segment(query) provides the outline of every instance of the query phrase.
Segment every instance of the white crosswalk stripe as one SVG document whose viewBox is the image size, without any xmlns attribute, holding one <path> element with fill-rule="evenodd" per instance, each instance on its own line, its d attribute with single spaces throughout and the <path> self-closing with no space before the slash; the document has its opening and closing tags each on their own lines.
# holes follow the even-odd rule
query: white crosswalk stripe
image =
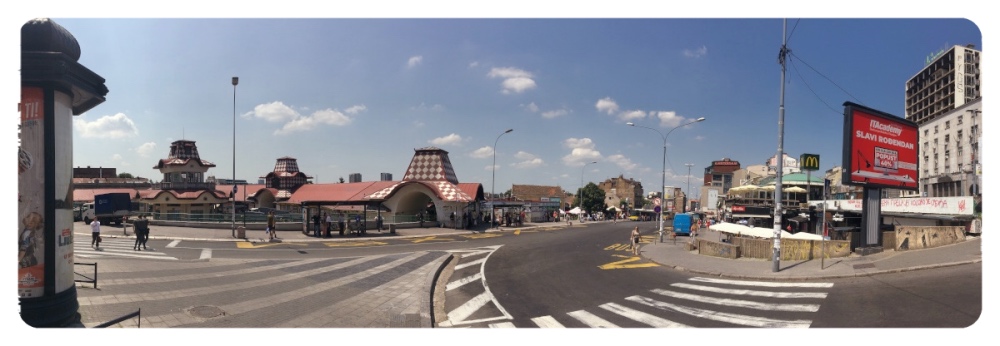
<svg viewBox="0 0 1000 346">
<path fill-rule="evenodd" d="M 133 258 L 149 259 L 170 260 L 178 260 L 178 258 L 170 256 L 162 252 L 156 251 L 151 247 L 145 250 L 138 251 L 134 250 L 135 239 L 119 238 L 106 238 L 101 242 L 99 247 L 95 250 L 90 244 L 90 238 L 84 240 L 74 241 L 74 256 L 78 258 L 103 258 L 110 257 Z"/>
<path fill-rule="evenodd" d="M 529 318 L 536 328 L 561 328 L 582 325 L 592 328 L 620 328 L 616 322 L 622 320 L 631 321 L 658 328 L 679 328 L 690 327 L 688 322 L 682 323 L 676 321 L 706 320 L 716 323 L 721 322 L 732 326 L 770 328 L 808 328 L 813 321 L 803 318 L 805 314 L 818 312 L 821 305 L 819 302 L 827 297 L 827 292 L 809 292 L 808 290 L 832 288 L 833 283 L 746 281 L 698 277 L 687 280 L 701 284 L 682 282 L 670 284 L 671 289 L 654 288 L 648 291 L 656 296 L 633 295 L 624 298 L 624 302 L 610 302 L 599 305 L 597 309 L 572 311 L 563 315 L 549 315 Z M 518 328 L 514 321 L 489 324 L 490 328 Z M 782 301 L 759 301 L 757 300 L 778 298 Z M 718 305 L 719 309 L 705 308 Z M 779 291 L 792 289 L 797 292 Z"/>
<path fill-rule="evenodd" d="M 486 282 L 484 271 L 485 264 L 488 259 L 500 246 L 489 246 L 480 248 L 453 250 L 448 251 L 461 256 L 454 268 L 457 278 L 447 283 L 445 288 L 449 295 L 446 301 L 459 303 L 447 312 L 448 320 L 440 324 L 440 326 L 447 327 L 505 320 L 511 320 L 511 316 L 500 304 L 490 290 Z M 488 326 L 505 328 L 514 327 L 497 322 Z M 473 315 L 481 316 L 486 314 L 486 317 L 472 318 Z"/>
</svg>

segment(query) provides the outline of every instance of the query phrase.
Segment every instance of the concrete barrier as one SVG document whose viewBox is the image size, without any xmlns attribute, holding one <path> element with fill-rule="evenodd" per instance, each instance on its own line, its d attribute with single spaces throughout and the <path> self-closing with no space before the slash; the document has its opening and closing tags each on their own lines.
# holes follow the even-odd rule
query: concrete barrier
<svg viewBox="0 0 1000 346">
<path fill-rule="evenodd" d="M 702 255 L 732 259 L 740 258 L 740 247 L 734 244 L 714 242 L 706 240 L 699 239 L 697 245 L 698 253 Z"/>
<path fill-rule="evenodd" d="M 931 248 L 965 241 L 964 226 L 898 226 L 895 230 L 895 250 L 899 251 L 904 250 Z"/>
</svg>

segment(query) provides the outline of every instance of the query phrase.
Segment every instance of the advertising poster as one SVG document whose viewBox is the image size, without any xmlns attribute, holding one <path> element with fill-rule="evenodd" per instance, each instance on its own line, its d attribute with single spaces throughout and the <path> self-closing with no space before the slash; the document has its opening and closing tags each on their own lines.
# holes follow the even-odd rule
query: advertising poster
<svg viewBox="0 0 1000 346">
<path fill-rule="evenodd" d="M 907 120 L 848 102 L 845 105 L 845 149 L 843 167 L 850 167 L 844 171 L 843 181 L 845 185 L 892 188 L 914 191 L 918 190 L 917 176 L 918 168 L 918 126 Z"/>
<path fill-rule="evenodd" d="M 43 128 L 44 114 L 44 96 L 42 88 L 32 87 L 24 87 L 21 91 L 19 140 L 18 155 L 18 270 L 18 293 L 21 298 L 41 297 L 44 292 L 44 273 L 45 261 L 44 226 L 46 221 L 44 217 L 45 204 L 44 193 L 44 132 Z"/>
</svg>

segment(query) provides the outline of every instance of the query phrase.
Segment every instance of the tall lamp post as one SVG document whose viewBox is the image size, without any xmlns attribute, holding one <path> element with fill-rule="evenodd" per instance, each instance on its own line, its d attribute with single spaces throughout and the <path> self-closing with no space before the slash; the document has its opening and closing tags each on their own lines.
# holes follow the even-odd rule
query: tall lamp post
<svg viewBox="0 0 1000 346">
<path fill-rule="evenodd" d="M 232 172 L 233 170 L 232 179 L 233 189 L 231 194 L 233 203 L 232 204 L 232 237 L 236 238 L 236 225 L 235 221 L 236 217 L 236 190 L 237 192 L 235 175 L 236 153 L 236 88 L 239 78 L 235 76 L 232 79 L 232 84 L 234 88 L 233 99 L 233 165 Z"/>
<path fill-rule="evenodd" d="M 660 134 L 663 141 L 663 157 L 661 183 L 661 210 L 658 216 L 659 220 L 659 228 L 658 232 L 659 236 L 659 241 L 663 243 L 663 212 L 666 206 L 665 193 L 665 165 L 667 137 L 668 137 L 670 133 L 677 129 L 694 123 L 700 122 L 705 120 L 704 116 L 693 121 L 674 127 L 664 135 L 662 132 L 653 128 L 634 124 L 634 123 L 628 121 L 627 126 L 639 127 L 652 130 Z"/>
<path fill-rule="evenodd" d="M 513 131 L 513 129 L 508 129 L 496 137 L 495 143 L 493 149 L 493 165 L 491 166 L 492 172 L 491 194 L 490 197 L 490 218 L 491 228 L 495 228 L 495 207 L 494 203 L 495 183 L 495 166 L 496 146 L 501 136 L 505 134 Z"/>
<path fill-rule="evenodd" d="M 582 195 L 584 186 L 583 181 L 583 177 L 584 171 L 586 166 L 590 164 L 596 164 L 597 162 L 598 161 L 594 161 L 586 163 L 585 163 L 581 169 L 581 183 L 579 197 L 579 207 L 582 214 L 582 202 L 583 200 Z M 578 221 L 583 222 L 581 218 L 580 220 Z M 581 214 L 578 214 L 578 218 L 579 216 Z"/>
<path fill-rule="evenodd" d="M 685 197 L 688 197 L 690 194 L 690 180 L 691 174 L 690 176 L 691 167 L 695 164 L 689 163 L 684 164 L 688 167 L 687 184 L 687 192 L 685 193 Z M 687 211 L 687 207 L 690 203 L 690 199 L 686 198 L 684 209 L 685 213 Z"/>
</svg>

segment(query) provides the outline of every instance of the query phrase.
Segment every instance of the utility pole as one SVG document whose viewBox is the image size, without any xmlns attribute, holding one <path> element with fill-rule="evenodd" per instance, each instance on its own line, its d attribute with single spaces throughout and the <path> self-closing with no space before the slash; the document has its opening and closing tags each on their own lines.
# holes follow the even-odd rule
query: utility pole
<svg viewBox="0 0 1000 346">
<path fill-rule="evenodd" d="M 783 151 L 784 109 L 784 91 L 787 55 L 789 51 L 786 45 L 787 18 L 783 22 L 783 42 L 779 52 L 778 60 L 781 67 L 781 82 L 779 104 L 778 137 L 778 143 L 776 161 L 776 175 L 774 197 L 775 202 L 774 219 L 773 265 L 772 272 L 778 272 L 780 265 L 780 245 L 782 218 L 782 195 Z"/>
<path fill-rule="evenodd" d="M 685 196 L 688 197 L 686 202 L 685 200 L 685 205 L 683 211 L 687 213 L 687 207 L 690 202 L 690 190 L 690 185 L 691 167 L 695 164 L 689 163 L 684 164 L 688 167 L 687 186 L 687 191 Z"/>
</svg>

